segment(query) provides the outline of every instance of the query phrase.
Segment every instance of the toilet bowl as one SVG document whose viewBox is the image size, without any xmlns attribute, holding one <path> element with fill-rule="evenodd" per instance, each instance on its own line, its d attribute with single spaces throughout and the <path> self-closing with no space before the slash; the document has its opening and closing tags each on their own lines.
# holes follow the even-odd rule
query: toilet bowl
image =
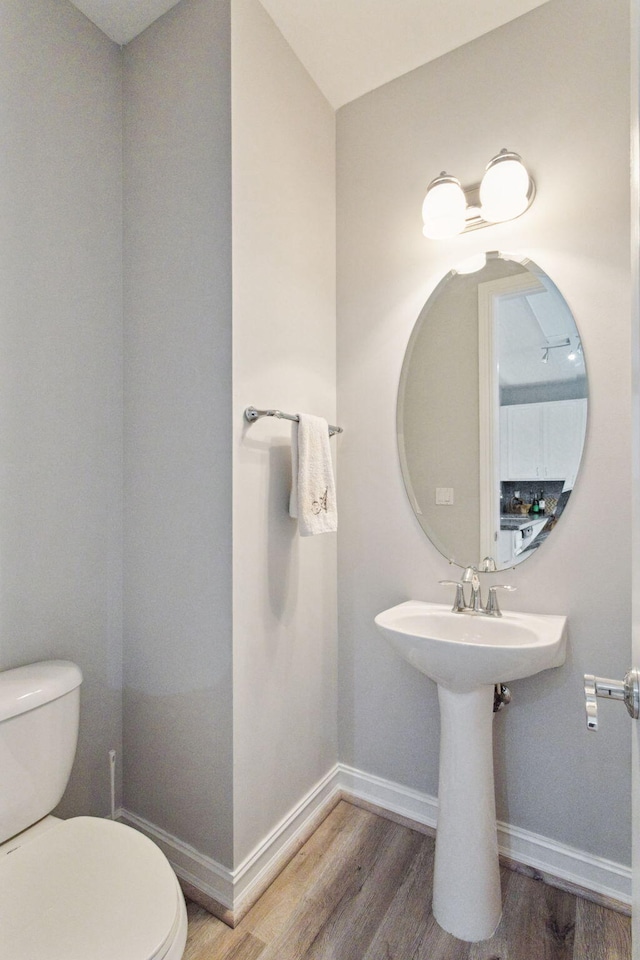
<svg viewBox="0 0 640 960">
<path fill-rule="evenodd" d="M 164 855 L 157 846 L 137 831 L 113 821 L 89 817 L 79 817 L 64 821 L 55 820 L 31 839 L 29 830 L 0 847 L 0 938 L 2 956 L 16 960 L 146 960 L 181 960 L 188 930 L 184 899 L 175 875 Z"/>
<path fill-rule="evenodd" d="M 67 785 L 77 741 L 81 675 L 77 665 L 61 661 L 51 661 L 0 672 L 0 956 L 9 960 L 181 960 L 187 937 L 187 909 L 175 874 L 162 851 L 150 839 L 134 829 L 111 820 L 81 816 L 62 821 L 50 815 Z"/>
</svg>

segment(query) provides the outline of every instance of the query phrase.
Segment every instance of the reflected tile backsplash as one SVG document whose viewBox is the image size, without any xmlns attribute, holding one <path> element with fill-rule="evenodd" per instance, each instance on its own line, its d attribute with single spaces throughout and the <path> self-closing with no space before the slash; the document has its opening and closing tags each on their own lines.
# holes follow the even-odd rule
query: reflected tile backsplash
<svg viewBox="0 0 640 960">
<path fill-rule="evenodd" d="M 560 480 L 530 481 L 532 480 L 514 481 L 501 481 L 501 514 L 523 514 L 530 513 L 534 499 L 544 500 L 545 504 L 544 514 L 559 516 L 563 510 L 571 491 L 562 492 L 564 481 Z"/>
</svg>

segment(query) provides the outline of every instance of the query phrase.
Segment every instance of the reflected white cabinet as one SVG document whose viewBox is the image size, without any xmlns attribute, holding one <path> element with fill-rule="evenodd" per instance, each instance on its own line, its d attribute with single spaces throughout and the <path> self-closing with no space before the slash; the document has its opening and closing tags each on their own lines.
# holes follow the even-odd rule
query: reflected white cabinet
<svg viewBox="0 0 640 960">
<path fill-rule="evenodd" d="M 542 428 L 541 403 L 529 404 L 502 406 L 500 410 L 500 434 L 501 480 L 539 479 L 541 466 Z"/>
<path fill-rule="evenodd" d="M 563 480 L 565 491 L 573 488 L 580 461 L 586 427 L 587 399 L 574 399 L 548 402 L 502 406 L 500 410 L 500 467 L 502 480 Z"/>
</svg>

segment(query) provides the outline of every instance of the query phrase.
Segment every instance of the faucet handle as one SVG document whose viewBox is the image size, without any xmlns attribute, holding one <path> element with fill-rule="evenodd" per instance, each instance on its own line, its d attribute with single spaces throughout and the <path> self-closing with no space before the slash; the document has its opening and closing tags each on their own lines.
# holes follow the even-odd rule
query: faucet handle
<svg viewBox="0 0 640 960">
<path fill-rule="evenodd" d="M 462 612 L 466 606 L 464 594 L 464 585 L 462 581 L 448 580 L 439 580 L 440 585 L 455 586 L 456 588 L 456 593 L 453 607 L 452 608 L 452 612 Z"/>
<path fill-rule="evenodd" d="M 496 592 L 499 589 L 504 589 L 510 592 L 514 592 L 517 588 L 513 585 L 501 584 L 494 584 L 489 589 L 488 598 L 486 608 L 486 613 L 492 616 L 501 617 L 502 615 L 499 605 Z"/>
</svg>

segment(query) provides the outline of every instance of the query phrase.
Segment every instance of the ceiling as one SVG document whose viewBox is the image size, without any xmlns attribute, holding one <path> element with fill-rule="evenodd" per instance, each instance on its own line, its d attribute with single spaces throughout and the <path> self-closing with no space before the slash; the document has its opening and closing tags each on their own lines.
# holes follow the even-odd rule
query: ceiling
<svg viewBox="0 0 640 960">
<path fill-rule="evenodd" d="M 544 0 L 320 0 L 260 0 L 328 101 L 336 108 L 393 79 L 478 37 L 548 1 Z M 76 6 L 114 41 L 125 44 L 175 5 L 179 0 L 72 0 Z"/>
</svg>

